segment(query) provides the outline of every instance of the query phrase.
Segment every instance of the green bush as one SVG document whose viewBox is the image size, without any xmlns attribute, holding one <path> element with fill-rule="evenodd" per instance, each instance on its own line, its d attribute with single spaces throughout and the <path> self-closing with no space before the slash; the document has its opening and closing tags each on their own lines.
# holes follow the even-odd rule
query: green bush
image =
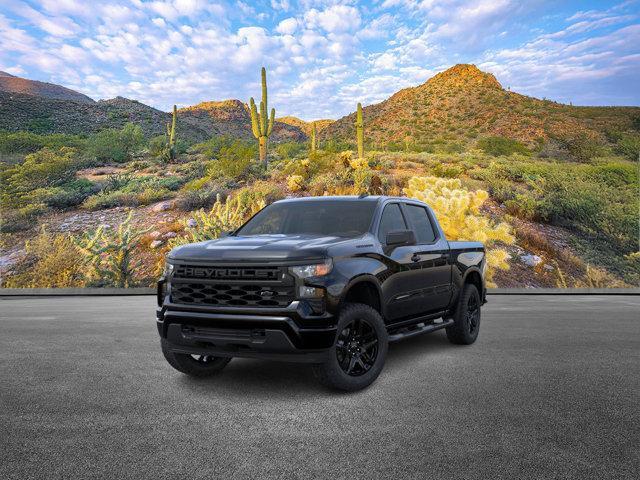
<svg viewBox="0 0 640 480">
<path fill-rule="evenodd" d="M 470 176 L 488 182 L 490 194 L 499 202 L 504 202 L 510 212 L 525 218 L 534 218 L 570 227 L 593 239 L 600 239 L 618 252 L 624 254 L 637 250 L 638 211 L 640 207 L 638 195 L 638 173 L 635 165 L 625 161 L 604 163 L 595 165 L 559 162 L 527 162 L 513 157 L 507 160 L 496 160 L 487 167 L 473 170 Z"/>
<path fill-rule="evenodd" d="M 530 153 L 526 146 L 516 140 L 504 137 L 494 136 L 489 137 L 485 137 L 478 140 L 477 146 L 486 153 L 493 156 L 508 156 L 514 154 L 528 155 Z"/>
<path fill-rule="evenodd" d="M 296 142 L 286 142 L 275 145 L 275 151 L 281 159 L 291 159 L 300 156 L 308 150 L 308 146 L 306 143 Z"/>
<path fill-rule="evenodd" d="M 46 147 L 53 150 L 58 150 L 63 147 L 71 147 L 77 150 L 82 150 L 86 148 L 86 139 L 76 135 L 59 134 L 41 135 L 30 132 L 20 131 L 18 132 L 0 132 L 0 153 L 10 154 L 15 153 L 24 154 L 33 153 L 41 149 Z"/>
<path fill-rule="evenodd" d="M 640 157 L 640 134 L 623 134 L 618 140 L 616 144 L 616 151 L 621 154 L 632 160 L 638 160 Z"/>
<path fill-rule="evenodd" d="M 165 135 L 160 135 L 151 138 L 148 143 L 149 154 L 155 157 L 158 157 L 163 155 L 165 151 L 167 142 Z"/>
<path fill-rule="evenodd" d="M 89 138 L 88 147 L 89 154 L 101 162 L 108 162 L 112 161 L 119 162 L 123 162 L 127 160 L 140 149 L 143 143 L 144 139 L 140 126 L 128 122 L 121 130 L 111 129 L 104 130 L 93 135 Z"/>
<path fill-rule="evenodd" d="M 439 163 L 441 164 L 436 164 L 433 168 L 433 172 L 435 176 L 449 178 L 457 178 L 464 172 L 464 168 L 460 166 L 448 164 L 443 164 Z"/>
<path fill-rule="evenodd" d="M 175 194 L 165 188 L 149 188 L 151 187 L 135 192 L 120 190 L 109 192 L 101 192 L 95 195 L 88 197 L 82 204 L 83 208 L 90 210 L 97 210 L 125 206 L 134 207 L 147 205 L 153 203 L 170 198 Z"/>
<path fill-rule="evenodd" d="M 49 187 L 36 189 L 31 192 L 30 201 L 37 203 L 42 203 L 52 208 L 58 208 L 62 209 L 72 207 L 80 204 L 88 197 L 94 194 L 98 191 L 98 187 L 92 182 L 86 179 L 77 179 L 66 183 L 58 187 Z"/>
<path fill-rule="evenodd" d="M 561 143 L 575 160 L 583 162 L 587 162 L 598 156 L 603 155 L 603 148 L 599 141 L 594 137 L 583 132 L 579 132 L 570 136 L 565 136 L 558 139 Z"/>
<path fill-rule="evenodd" d="M 0 203 L 6 207 L 18 207 L 32 203 L 30 199 L 32 191 L 41 188 L 48 188 L 60 186 L 64 183 L 75 179 L 75 172 L 81 167 L 81 163 L 75 157 L 77 152 L 73 149 L 65 147 L 57 151 L 46 148 L 26 156 L 24 162 L 5 169 L 0 174 Z"/>
<path fill-rule="evenodd" d="M 230 147 L 236 140 L 233 139 L 233 137 L 225 136 L 215 136 L 210 139 L 204 142 L 194 145 L 191 149 L 196 153 L 200 153 L 211 159 L 214 158 L 218 158 L 221 149 Z"/>
<path fill-rule="evenodd" d="M 245 172 L 257 154 L 257 149 L 254 143 L 249 143 L 235 140 L 228 146 L 222 147 L 219 152 L 217 161 L 210 162 L 207 171 L 208 175 L 214 178 L 220 174 L 230 178 L 238 178 Z"/>
<path fill-rule="evenodd" d="M 9 233 L 27 230 L 33 227 L 37 221 L 37 217 L 47 211 L 47 206 L 44 204 L 29 204 L 17 209 L 6 209 L 3 207 L 0 213 L 0 233 Z"/>
</svg>

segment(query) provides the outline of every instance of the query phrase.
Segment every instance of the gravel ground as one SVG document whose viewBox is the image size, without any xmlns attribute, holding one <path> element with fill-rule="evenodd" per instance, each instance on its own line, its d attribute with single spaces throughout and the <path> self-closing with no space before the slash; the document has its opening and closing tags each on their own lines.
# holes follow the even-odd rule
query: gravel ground
<svg viewBox="0 0 640 480">
<path fill-rule="evenodd" d="M 315 383 L 309 366 L 235 358 L 219 378 L 196 381 L 173 371 L 161 356 L 154 320 L 154 297 L 112 297 L 4 298 L 0 304 L 0 479 L 48 478 L 185 478 L 194 479 L 261 478 L 409 478 L 512 479 L 517 478 L 636 479 L 640 466 L 640 296 L 491 296 L 485 307 L 479 340 L 472 346 L 452 346 L 441 331 L 392 345 L 384 372 L 369 389 L 353 394 L 330 393 Z"/>
</svg>

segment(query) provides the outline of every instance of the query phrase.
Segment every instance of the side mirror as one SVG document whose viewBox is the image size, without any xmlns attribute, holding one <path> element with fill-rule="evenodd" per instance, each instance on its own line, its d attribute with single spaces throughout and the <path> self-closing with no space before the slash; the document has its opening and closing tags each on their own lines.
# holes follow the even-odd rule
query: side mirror
<svg viewBox="0 0 640 480">
<path fill-rule="evenodd" d="M 412 230 L 396 230 L 388 232 L 386 238 L 386 242 L 387 246 L 408 246 L 417 244 L 415 234 Z"/>
</svg>

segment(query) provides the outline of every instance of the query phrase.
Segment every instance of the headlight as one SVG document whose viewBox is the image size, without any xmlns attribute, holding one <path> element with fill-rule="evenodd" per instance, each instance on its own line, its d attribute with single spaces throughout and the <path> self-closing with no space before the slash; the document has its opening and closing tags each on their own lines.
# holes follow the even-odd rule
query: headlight
<svg viewBox="0 0 640 480">
<path fill-rule="evenodd" d="M 173 272 L 174 270 L 174 265 L 170 263 L 166 262 L 165 265 L 164 272 L 163 274 L 165 278 L 169 278 Z"/>
<path fill-rule="evenodd" d="M 290 267 L 290 272 L 299 278 L 317 277 L 326 275 L 331 272 L 332 268 L 332 260 L 326 260 L 325 262 L 317 264 Z"/>
</svg>

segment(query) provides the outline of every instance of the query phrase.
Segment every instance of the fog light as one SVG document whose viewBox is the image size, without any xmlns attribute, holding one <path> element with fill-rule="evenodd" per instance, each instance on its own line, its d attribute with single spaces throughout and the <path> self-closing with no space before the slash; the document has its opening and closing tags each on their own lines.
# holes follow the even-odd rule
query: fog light
<svg viewBox="0 0 640 480">
<path fill-rule="evenodd" d="M 324 294 L 324 290 L 320 288 L 311 287 L 307 286 L 301 286 L 299 290 L 299 297 L 302 298 L 313 298 L 322 297 Z"/>
</svg>

